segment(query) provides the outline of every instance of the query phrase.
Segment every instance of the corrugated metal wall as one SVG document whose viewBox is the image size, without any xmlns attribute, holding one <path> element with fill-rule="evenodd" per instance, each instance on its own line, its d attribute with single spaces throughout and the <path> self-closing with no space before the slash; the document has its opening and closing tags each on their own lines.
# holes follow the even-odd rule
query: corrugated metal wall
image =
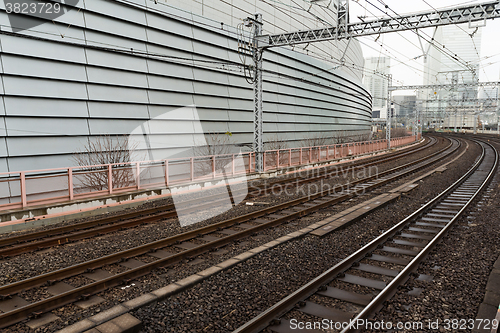
<svg viewBox="0 0 500 333">
<path fill-rule="evenodd" d="M 81 149 L 89 138 L 105 134 L 127 134 L 143 123 L 171 110 L 190 105 L 196 106 L 205 132 L 232 132 L 234 142 L 251 143 L 253 130 L 252 86 L 246 82 L 240 67 L 233 65 L 240 63 L 235 29 L 217 22 L 148 0 L 119 1 L 85 0 L 78 3 L 79 10 L 72 10 L 55 20 L 15 34 L 8 33 L 9 20 L 1 2 L 0 22 L 3 28 L 0 37 L 1 94 L 0 109 L 0 172 L 70 166 L 72 153 Z M 284 140 L 300 140 L 335 131 L 368 132 L 370 127 L 371 98 L 358 80 L 341 71 L 331 72 L 331 65 L 290 50 L 282 48 L 265 52 L 265 69 L 274 72 L 265 74 L 264 113 L 266 138 L 279 137 Z M 158 133 L 158 141 L 182 141 L 182 136 L 192 133 Z M 362 58 L 358 43 L 351 43 L 350 56 Z"/>
</svg>

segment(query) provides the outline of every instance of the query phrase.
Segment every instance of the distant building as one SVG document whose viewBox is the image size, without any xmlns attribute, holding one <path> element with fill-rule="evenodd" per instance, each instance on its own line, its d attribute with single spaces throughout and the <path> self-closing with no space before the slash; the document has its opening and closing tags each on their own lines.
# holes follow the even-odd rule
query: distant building
<svg viewBox="0 0 500 333">
<path fill-rule="evenodd" d="M 468 23 L 459 25 L 450 25 L 438 27 L 434 37 L 435 42 L 429 46 L 429 54 L 425 57 L 424 74 L 424 85 L 474 83 L 479 81 L 479 66 L 481 47 L 481 40 L 482 32 L 481 28 L 469 28 Z M 420 104 L 424 113 L 424 122 L 431 127 L 440 127 L 444 118 L 451 116 L 444 111 L 456 109 L 459 105 L 463 109 L 469 109 L 468 106 L 477 105 L 476 101 L 469 101 L 478 98 L 478 87 L 468 87 L 466 88 L 434 90 L 430 89 L 423 89 L 418 92 L 418 99 L 424 102 Z M 470 100 L 456 105 L 458 100 Z M 452 122 L 448 118 L 448 125 Z"/>
<path fill-rule="evenodd" d="M 395 115 L 398 117 L 405 117 L 412 116 L 415 114 L 416 106 L 416 96 L 414 95 L 403 95 L 399 96 L 393 96 Z"/>
<path fill-rule="evenodd" d="M 482 87 L 479 91 L 479 98 L 482 99 L 498 99 L 499 95 L 499 92 L 498 87 Z"/>
<path fill-rule="evenodd" d="M 385 110 L 382 115 L 383 118 L 386 113 L 387 108 L 386 104 L 387 96 L 387 81 L 386 77 L 390 72 L 390 57 L 370 57 L 365 59 L 365 70 L 363 79 L 363 83 L 373 96 L 373 110 L 376 110 L 384 108 Z"/>
</svg>

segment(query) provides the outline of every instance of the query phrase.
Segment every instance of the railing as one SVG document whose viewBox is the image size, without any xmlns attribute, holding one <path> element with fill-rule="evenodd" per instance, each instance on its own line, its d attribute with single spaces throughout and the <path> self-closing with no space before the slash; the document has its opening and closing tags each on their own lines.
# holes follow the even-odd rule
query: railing
<svg viewBox="0 0 500 333">
<path fill-rule="evenodd" d="M 50 169 L 0 173 L 0 210 L 17 209 L 72 201 L 82 199 L 97 198 L 113 194 L 117 194 L 141 190 L 149 190 L 165 188 L 171 185 L 185 184 L 197 181 L 205 181 L 248 174 L 255 172 L 255 153 L 233 154 L 171 159 L 167 160 L 149 161 Z M 264 152 L 264 168 L 265 172 L 296 166 L 354 156 L 386 149 L 387 140 L 374 141 L 274 150 Z M 415 136 L 391 139 L 391 146 L 395 147 L 416 141 Z"/>
</svg>

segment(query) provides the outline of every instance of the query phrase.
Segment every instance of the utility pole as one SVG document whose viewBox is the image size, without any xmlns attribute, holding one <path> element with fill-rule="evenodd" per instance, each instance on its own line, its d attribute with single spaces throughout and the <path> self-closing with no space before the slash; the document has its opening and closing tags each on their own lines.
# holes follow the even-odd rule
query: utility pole
<svg viewBox="0 0 500 333">
<path fill-rule="evenodd" d="M 499 137 L 500 135 L 500 99 L 500 86 L 497 85 L 496 96 L 496 106 L 497 124 L 497 130 Z"/>
<path fill-rule="evenodd" d="M 453 72 L 452 73 L 452 86 L 454 86 L 453 90 L 455 95 L 454 98 L 457 98 L 457 90 L 456 86 L 458 83 L 458 73 L 459 72 L 455 71 Z M 457 130 L 457 123 L 458 113 L 457 104 L 455 104 L 454 121 L 454 131 L 456 134 Z"/>
<path fill-rule="evenodd" d="M 254 99 L 254 136 L 253 149 L 255 153 L 255 164 L 256 172 L 263 172 L 264 165 L 263 146 L 263 79 L 262 75 L 263 59 L 262 60 L 263 50 L 259 40 L 257 37 L 262 35 L 262 13 L 256 13 L 253 20 L 254 34 L 255 38 L 254 39 L 253 58 L 254 64 L 254 77 L 253 79 L 254 83 L 253 87 Z"/>
<path fill-rule="evenodd" d="M 390 89 L 392 85 L 392 76 L 390 73 L 388 76 L 387 102 L 386 131 L 387 148 L 390 149 L 391 147 L 391 127 L 392 117 L 391 100 L 392 90 Z"/>
<path fill-rule="evenodd" d="M 332 40 L 349 39 L 360 36 L 377 35 L 384 33 L 419 29 L 447 25 L 473 22 L 496 18 L 500 18 L 500 1 L 496 0 L 478 4 L 466 5 L 450 9 L 436 10 L 400 16 L 393 18 L 384 18 L 354 23 L 349 23 L 349 0 L 336 0 L 338 11 L 338 25 L 334 26 L 270 35 L 262 35 L 262 15 L 258 13 L 246 20 L 254 26 L 253 57 L 254 64 L 253 68 L 254 74 L 254 140 L 253 147 L 256 155 L 256 172 L 263 172 L 262 111 L 263 100 L 262 95 L 262 52 L 267 48 L 282 46 L 292 46 L 300 44 Z M 392 92 L 388 91 L 388 106 L 390 110 L 390 96 Z M 388 113 L 388 121 L 390 122 L 390 112 Z M 390 127 L 388 137 L 390 136 Z"/>
</svg>

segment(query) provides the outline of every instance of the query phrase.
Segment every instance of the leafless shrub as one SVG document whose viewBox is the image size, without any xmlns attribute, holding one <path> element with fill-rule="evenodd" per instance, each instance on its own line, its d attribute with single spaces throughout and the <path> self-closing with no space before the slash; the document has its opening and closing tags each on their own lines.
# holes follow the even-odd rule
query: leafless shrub
<svg viewBox="0 0 500 333">
<path fill-rule="evenodd" d="M 199 145 L 193 147 L 194 156 L 197 157 L 195 167 L 195 173 L 203 175 L 207 175 L 213 173 L 213 165 L 214 161 L 211 156 L 226 155 L 233 154 L 234 147 L 235 147 L 232 141 L 232 133 L 228 132 L 224 133 L 218 133 L 210 132 L 204 135 L 205 141 Z M 216 172 L 221 172 L 230 163 L 227 158 L 218 157 L 220 158 L 215 158 L 215 168 Z"/>
<path fill-rule="evenodd" d="M 302 146 L 306 147 L 321 146 L 327 145 L 332 143 L 332 140 L 333 136 L 328 136 L 327 134 L 323 133 L 317 133 L 311 135 L 307 138 L 302 141 Z"/>
<path fill-rule="evenodd" d="M 404 128 L 394 128 L 392 129 L 391 130 L 391 137 L 393 138 L 409 136 L 408 131 Z M 386 138 L 386 131 L 385 129 L 381 131 L 374 134 L 374 138 L 375 140 L 384 139 Z"/>
<path fill-rule="evenodd" d="M 129 146 L 129 139 L 127 135 L 113 137 L 109 135 L 102 135 L 88 141 L 84 146 L 83 150 L 73 153 L 72 158 L 76 165 L 81 166 L 83 173 L 78 173 L 76 176 L 83 188 L 98 191 L 108 189 L 108 170 L 106 166 L 97 166 L 99 165 L 114 164 L 111 171 L 113 188 L 118 188 L 132 186 L 135 182 L 135 178 L 130 166 L 126 163 L 131 161 L 132 156 L 135 152 L 137 145 Z"/>
<path fill-rule="evenodd" d="M 264 144 L 264 151 L 274 151 L 288 148 L 287 139 L 277 134 L 273 136 L 268 140 Z M 289 158 L 288 153 L 280 152 L 279 159 L 279 165 L 284 165 L 288 164 Z M 273 154 L 267 154 L 266 157 L 267 158 L 266 163 L 269 163 L 271 165 L 276 165 L 277 152 Z"/>
</svg>

